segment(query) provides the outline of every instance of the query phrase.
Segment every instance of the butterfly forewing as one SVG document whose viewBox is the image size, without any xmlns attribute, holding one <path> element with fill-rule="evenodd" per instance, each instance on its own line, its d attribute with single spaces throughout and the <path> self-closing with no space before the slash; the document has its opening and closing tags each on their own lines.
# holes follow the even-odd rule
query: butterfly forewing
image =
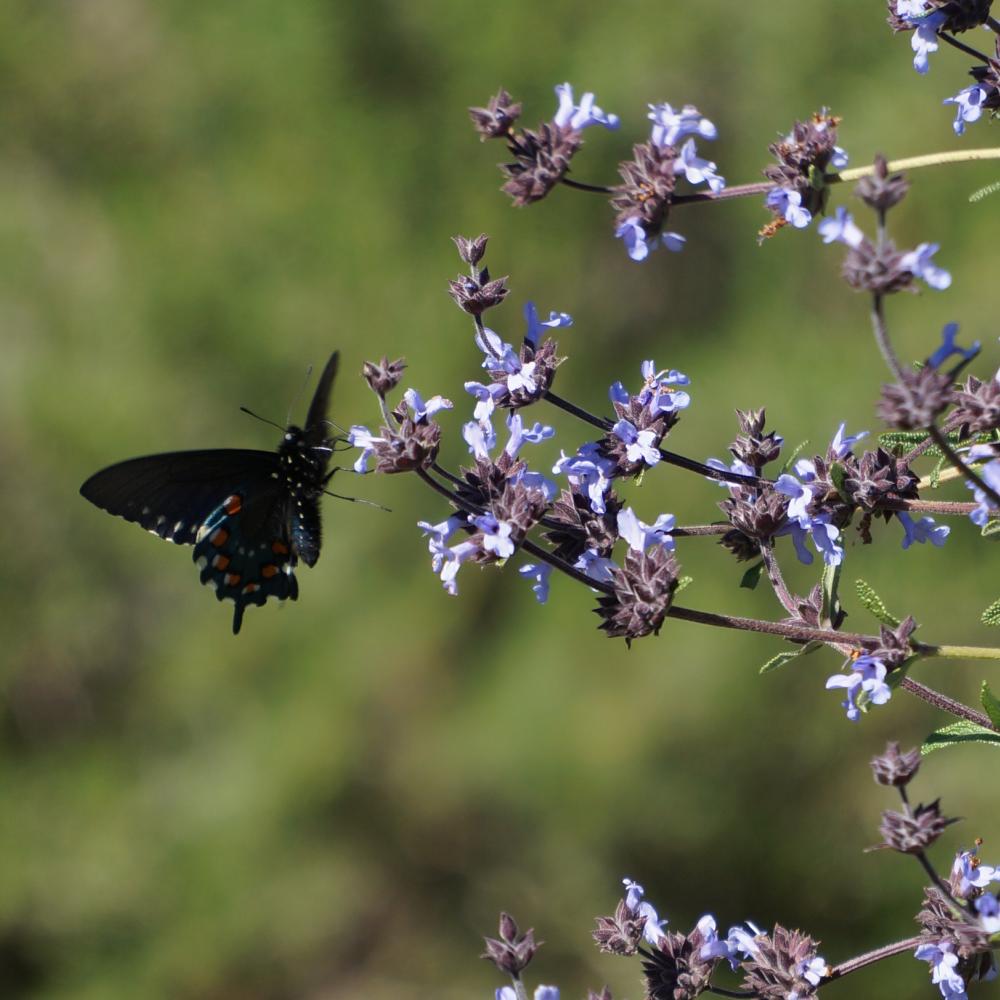
<svg viewBox="0 0 1000 1000">
<path fill-rule="evenodd" d="M 275 487 L 273 476 L 279 466 L 275 452 L 235 449 L 219 449 L 160 454 L 128 460 L 109 467 L 90 477 L 81 488 L 81 494 L 100 508 L 138 524 L 161 537 L 179 544 L 194 544 L 198 528 L 226 497 L 238 491 L 249 493 Z"/>
</svg>

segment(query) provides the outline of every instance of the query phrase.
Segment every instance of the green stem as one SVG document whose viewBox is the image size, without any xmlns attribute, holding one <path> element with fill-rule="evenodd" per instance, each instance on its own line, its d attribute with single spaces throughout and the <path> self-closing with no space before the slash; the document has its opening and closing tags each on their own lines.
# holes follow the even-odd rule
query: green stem
<svg viewBox="0 0 1000 1000">
<path fill-rule="evenodd" d="M 891 172 L 945 164 L 1000 159 L 1000 148 L 986 148 L 980 149 L 948 151 L 917 156 L 891 161 L 887 165 L 887 169 Z M 842 171 L 838 174 L 826 178 L 829 183 L 854 181 L 873 174 L 875 170 L 874 164 Z"/>
<path fill-rule="evenodd" d="M 955 645 L 931 645 L 920 643 L 913 643 L 915 651 L 923 658 L 971 659 L 984 660 L 1000 660 L 1000 648 L 992 647 L 965 646 Z"/>
</svg>

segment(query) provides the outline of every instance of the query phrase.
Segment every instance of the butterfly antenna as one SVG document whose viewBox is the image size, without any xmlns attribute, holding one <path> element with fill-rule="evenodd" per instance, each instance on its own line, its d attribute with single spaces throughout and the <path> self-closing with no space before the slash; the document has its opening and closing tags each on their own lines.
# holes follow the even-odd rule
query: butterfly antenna
<svg viewBox="0 0 1000 1000">
<path fill-rule="evenodd" d="M 360 498 L 340 494 L 327 490 L 323 490 L 324 494 L 343 500 L 355 503 L 358 503 L 376 508 L 382 511 L 391 513 L 391 509 L 368 499 Z"/>
<path fill-rule="evenodd" d="M 286 423 L 286 426 L 291 424 L 292 413 L 299 400 L 300 400 L 309 381 L 313 370 L 313 366 L 309 365 L 304 378 L 289 407 Z"/>
<path fill-rule="evenodd" d="M 282 431 L 286 429 L 271 420 L 263 417 L 244 406 L 239 406 L 241 411 L 259 420 Z"/>
</svg>

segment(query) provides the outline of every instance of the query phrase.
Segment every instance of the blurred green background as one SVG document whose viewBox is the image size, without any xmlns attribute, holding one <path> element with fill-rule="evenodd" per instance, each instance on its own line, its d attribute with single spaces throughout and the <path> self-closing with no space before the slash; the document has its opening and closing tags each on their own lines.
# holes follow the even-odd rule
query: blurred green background
<svg viewBox="0 0 1000 1000">
<path fill-rule="evenodd" d="M 489 267 L 511 277 L 512 294 L 490 324 L 517 339 L 524 299 L 574 314 L 557 389 L 597 410 L 613 377 L 635 382 L 643 358 L 688 372 L 694 401 L 669 445 L 694 457 L 724 456 L 736 407 L 762 406 L 787 441 L 823 446 L 839 422 L 869 428 L 882 371 L 868 334 L 865 302 L 838 281 L 840 255 L 809 232 L 786 232 L 759 249 L 760 200 L 676 210 L 672 223 L 690 238 L 686 252 L 633 265 L 613 238 L 602 199 L 562 189 L 533 209 L 515 212 L 498 190 L 501 145 L 478 143 L 464 112 L 504 85 L 526 104 L 527 125 L 553 114 L 553 85 L 566 79 L 624 118 L 620 133 L 591 130 L 573 169 L 580 180 L 614 181 L 614 163 L 647 133 L 646 101 L 695 102 L 720 128 L 708 152 L 732 184 L 757 179 L 771 141 L 822 104 L 845 116 L 840 135 L 854 162 L 991 142 L 986 122 L 956 141 L 941 99 L 964 86 L 965 59 L 944 50 L 925 79 L 913 73 L 907 39 L 890 36 L 881 3 L 843 0 L 835 6 L 625 3 L 368 3 L 15 0 L 0 7 L 0 369 L 3 673 L 0 848 L 0 996 L 44 998 L 457 998 L 490 996 L 502 979 L 477 956 L 502 907 L 545 938 L 532 981 L 559 982 L 570 999 L 609 982 L 616 998 L 641 996 L 637 965 L 599 955 L 588 940 L 594 914 L 613 910 L 623 875 L 635 876 L 678 929 L 712 910 L 723 927 L 745 918 L 807 928 L 832 962 L 914 931 L 922 874 L 898 855 L 862 854 L 892 798 L 872 783 L 865 763 L 891 737 L 912 745 L 944 720 L 902 695 L 852 728 L 822 682 L 837 666 L 827 653 L 762 678 L 756 670 L 781 644 L 677 622 L 630 650 L 596 632 L 592 594 L 560 580 L 543 608 L 515 572 L 463 570 L 457 600 L 439 587 L 414 521 L 445 517 L 445 507 L 413 478 L 337 478 L 336 487 L 390 505 L 392 515 L 327 499 L 325 549 L 295 605 L 250 610 L 241 636 L 230 635 L 231 609 L 199 585 L 190 556 L 86 505 L 76 489 L 96 468 L 133 455 L 180 448 L 276 445 L 276 432 L 238 413 L 240 403 L 282 422 L 307 370 L 339 346 L 344 361 L 332 411 L 341 424 L 374 422 L 375 404 L 357 374 L 365 357 L 406 355 L 407 384 L 453 397 L 443 457 L 456 466 L 478 354 L 444 284 L 461 268 L 449 236 L 490 232 Z M 939 240 L 953 288 L 892 301 L 889 318 L 903 356 L 924 357 L 951 318 L 987 345 L 980 372 L 996 368 L 996 198 L 969 206 L 968 193 L 998 176 L 990 164 L 924 171 L 892 223 L 899 243 Z M 968 523 L 957 523 L 945 549 L 900 551 L 898 526 L 876 528 L 878 546 L 849 548 L 845 579 L 867 578 L 900 614 L 913 612 L 927 641 L 990 643 L 977 617 L 996 594 L 996 567 Z M 930 758 L 913 793 L 969 818 L 949 832 L 939 856 L 981 834 L 988 859 L 1000 854 L 1000 820 L 988 755 L 969 749 Z M 737 589 L 742 570 L 708 539 L 680 544 L 690 607 L 779 617 L 773 598 Z M 717 487 L 665 468 L 629 494 L 645 516 L 669 509 L 682 524 L 714 519 Z M 828 995 L 932 996 L 925 965 L 903 956 Z M 916 676 L 971 700 L 985 671 L 972 663 L 922 665 Z M 560 434 L 540 465 L 584 440 L 584 430 L 548 411 Z M 852 627 L 872 627 L 848 590 Z M 797 589 L 811 587 L 810 570 L 788 566 Z"/>
</svg>

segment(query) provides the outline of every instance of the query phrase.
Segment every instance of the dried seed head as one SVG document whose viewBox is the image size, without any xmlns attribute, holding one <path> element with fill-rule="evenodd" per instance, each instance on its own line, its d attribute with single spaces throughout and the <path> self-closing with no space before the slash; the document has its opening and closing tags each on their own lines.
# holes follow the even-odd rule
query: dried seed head
<svg viewBox="0 0 1000 1000">
<path fill-rule="evenodd" d="M 889 426 L 902 430 L 924 429 L 932 425 L 938 415 L 946 409 L 954 398 L 951 379 L 928 365 L 915 372 L 904 372 L 901 381 L 893 384 L 884 384 L 877 410 L 879 417 Z"/>
<path fill-rule="evenodd" d="M 597 927 L 591 934 L 600 951 L 625 956 L 635 955 L 647 918 L 639 915 L 628 908 L 624 899 L 618 901 L 614 916 L 600 916 L 596 918 Z"/>
<path fill-rule="evenodd" d="M 513 102 L 511 96 L 505 89 L 501 88 L 497 95 L 490 99 L 486 108 L 470 107 L 468 111 L 476 130 L 480 135 L 481 141 L 492 138 L 508 136 L 514 124 L 521 114 L 522 104 Z"/>
<path fill-rule="evenodd" d="M 372 445 L 376 459 L 376 472 L 389 474 L 407 472 L 420 468 L 428 468 L 436 459 L 440 445 L 441 427 L 434 421 L 414 421 L 410 416 L 403 416 L 396 431 L 383 426 L 378 433 L 383 440 L 375 441 Z"/>
<path fill-rule="evenodd" d="M 542 199 L 557 185 L 568 170 L 571 159 L 583 144 L 579 131 L 564 129 L 549 123 L 542 123 L 537 130 L 525 130 L 509 143 L 509 148 L 515 157 L 512 162 L 501 165 L 501 171 L 509 178 L 501 189 L 512 198 L 515 206 L 523 206 Z"/>
<path fill-rule="evenodd" d="M 610 637 L 624 637 L 628 646 L 634 638 L 658 633 L 677 589 L 679 566 L 673 554 L 660 545 L 655 545 L 643 554 L 630 549 L 622 567 L 616 567 L 612 572 L 613 594 L 602 596 L 595 611 L 604 621 L 599 627 Z"/>
<path fill-rule="evenodd" d="M 383 400 L 399 383 L 406 366 L 403 358 L 390 362 L 386 355 L 378 362 L 364 361 L 362 375 L 370 387 Z"/>
<path fill-rule="evenodd" d="M 897 204 L 905 197 L 909 187 L 909 183 L 903 174 L 899 173 L 890 176 L 886 159 L 880 153 L 875 160 L 875 173 L 861 179 L 855 187 L 855 194 L 874 210 L 883 213 Z"/>
<path fill-rule="evenodd" d="M 479 317 L 483 312 L 500 304 L 506 297 L 509 291 L 506 286 L 507 276 L 492 280 L 487 269 L 483 269 L 476 278 L 470 275 L 459 275 L 457 279 L 449 282 L 449 293 L 456 303 L 466 312 Z"/>
<path fill-rule="evenodd" d="M 756 947 L 753 957 L 741 965 L 746 974 L 742 987 L 763 1000 L 786 1000 L 793 995 L 798 1000 L 805 1000 L 816 995 L 817 985 L 805 977 L 805 973 L 817 957 L 818 942 L 796 930 L 792 932 L 776 924 L 772 936 L 761 935 L 753 939 Z"/>
<path fill-rule="evenodd" d="M 769 146 L 769 151 L 779 162 L 764 168 L 763 175 L 781 189 L 798 192 L 801 196 L 801 206 L 814 215 L 824 210 L 828 190 L 822 180 L 836 151 L 837 127 L 842 120 L 824 110 L 813 114 L 807 122 L 796 122 L 790 134 L 780 141 Z"/>
<path fill-rule="evenodd" d="M 736 411 L 741 433 L 731 445 L 729 450 L 735 458 L 751 467 L 759 473 L 764 466 L 778 457 L 784 438 L 772 431 L 764 435 L 765 417 L 765 409 L 754 411 Z"/>
<path fill-rule="evenodd" d="M 953 399 L 956 407 L 948 419 L 949 427 L 957 427 L 961 437 L 966 438 L 976 434 L 1000 429 L 1000 378 L 995 378 L 985 382 L 971 375 L 962 387 L 954 392 Z"/>
<path fill-rule="evenodd" d="M 549 521 L 558 525 L 547 532 L 545 537 L 555 546 L 553 554 L 573 564 L 587 548 L 594 550 L 602 557 L 609 557 L 618 538 L 617 515 L 623 504 L 612 489 L 604 495 L 605 513 L 599 514 L 594 512 L 587 496 L 576 491 L 563 490 L 550 511 Z"/>
<path fill-rule="evenodd" d="M 894 742 L 888 742 L 884 753 L 875 757 L 870 761 L 875 781 L 881 785 L 900 787 L 905 786 L 914 776 L 919 768 L 921 761 L 920 749 L 915 748 L 904 753 L 900 751 L 899 743 Z"/>
<path fill-rule="evenodd" d="M 700 931 L 696 928 L 689 936 L 670 931 L 661 937 L 657 946 L 650 949 L 642 964 L 645 981 L 645 1000 L 692 1000 L 708 987 L 717 959 L 703 959 L 700 954 L 705 941 Z"/>
<path fill-rule="evenodd" d="M 499 923 L 499 937 L 495 939 L 488 937 L 484 938 L 486 950 L 481 957 L 493 962 L 501 972 L 517 977 L 529 963 L 537 950 L 543 942 L 535 942 L 532 928 L 521 936 L 515 920 L 508 913 L 501 913 Z"/>
<path fill-rule="evenodd" d="M 620 162 L 618 169 L 624 183 L 614 188 L 611 206 L 617 211 L 616 226 L 630 219 L 638 219 L 649 240 L 660 232 L 667 218 L 676 182 L 675 163 L 677 152 L 673 146 L 661 146 L 644 143 L 633 146 L 633 160 Z"/>
<path fill-rule="evenodd" d="M 904 264 L 904 253 L 898 251 L 893 243 L 887 240 L 878 248 L 866 237 L 858 245 L 849 248 L 844 260 L 841 273 L 848 285 L 857 290 L 889 294 L 913 289 L 914 275 Z"/>
<path fill-rule="evenodd" d="M 915 919 L 922 926 L 922 935 L 930 942 L 938 943 L 944 941 L 950 942 L 961 959 L 971 963 L 977 955 L 988 953 L 990 936 L 967 911 L 955 905 L 937 887 L 925 887 L 924 892 L 924 904 Z M 972 971 L 967 964 L 966 970 Z M 959 967 L 960 972 L 966 971 Z"/>
<path fill-rule="evenodd" d="M 880 827 L 883 843 L 878 846 L 909 854 L 920 854 L 933 844 L 941 835 L 949 824 L 958 821 L 943 816 L 940 812 L 938 799 L 928 805 L 919 804 L 911 815 L 893 811 L 883 811 Z"/>
<path fill-rule="evenodd" d="M 886 501 L 918 499 L 918 478 L 902 459 L 880 447 L 874 451 L 866 451 L 859 460 L 846 462 L 843 489 L 853 503 L 867 513 L 883 512 L 888 519 L 892 513 L 885 508 Z"/>
<path fill-rule="evenodd" d="M 469 238 L 458 235 L 451 238 L 459 251 L 460 258 L 474 268 L 484 257 L 488 240 L 488 236 L 484 233 L 475 238 Z"/>
</svg>

